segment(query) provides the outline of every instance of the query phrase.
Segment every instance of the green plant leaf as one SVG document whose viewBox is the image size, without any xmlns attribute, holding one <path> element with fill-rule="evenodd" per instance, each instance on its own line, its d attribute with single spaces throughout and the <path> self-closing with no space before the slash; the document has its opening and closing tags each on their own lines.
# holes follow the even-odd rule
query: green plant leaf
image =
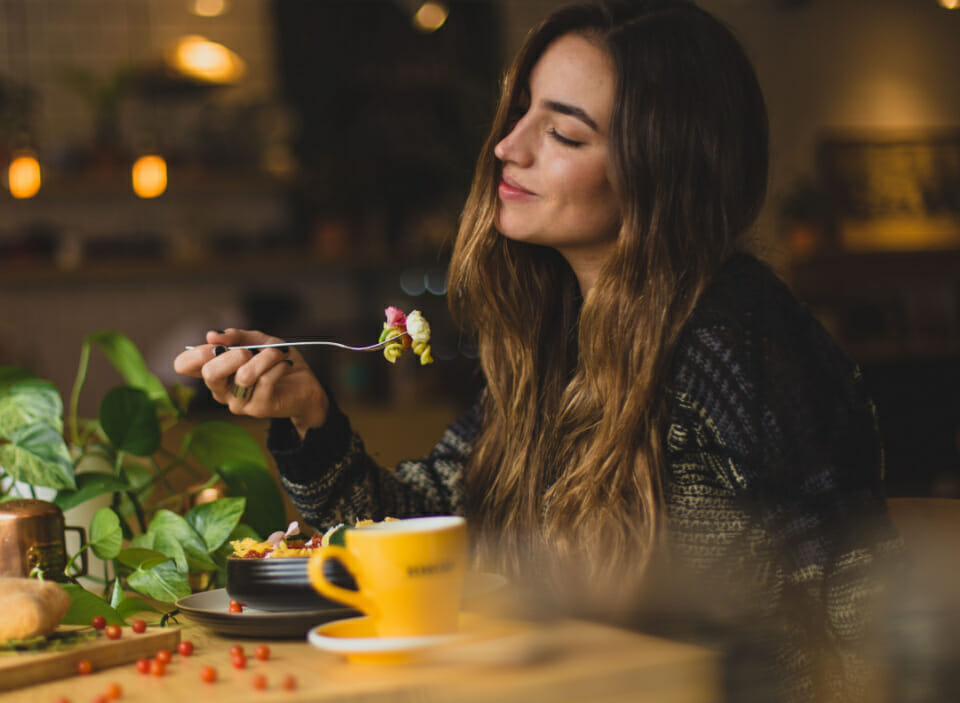
<svg viewBox="0 0 960 703">
<path fill-rule="evenodd" d="M 93 618 L 98 615 L 103 616 L 109 624 L 125 625 L 124 618 L 103 599 L 78 585 L 72 584 L 59 584 L 71 596 L 71 603 L 60 624 L 79 625 L 90 625 Z"/>
<path fill-rule="evenodd" d="M 90 334 L 84 339 L 84 344 L 97 344 L 128 385 L 143 390 L 157 407 L 175 413 L 175 408 L 164 386 L 156 376 L 150 372 L 138 348 L 127 336 L 115 331 L 104 330 Z"/>
<path fill-rule="evenodd" d="M 35 374 L 27 369 L 21 367 L 8 365 L 0 365 L 0 392 L 9 385 L 18 381 L 29 378 L 35 378 Z"/>
<path fill-rule="evenodd" d="M 152 481 L 155 475 L 151 469 L 139 462 L 123 461 L 124 472 L 131 488 L 134 492 L 141 505 L 146 505 L 156 486 Z M 134 514 L 135 509 L 125 492 L 121 497 L 119 512 L 123 518 L 127 518 Z"/>
<path fill-rule="evenodd" d="M 202 538 L 207 548 L 211 552 L 215 551 L 226 541 L 240 521 L 246 506 L 246 499 L 241 497 L 222 498 L 195 506 L 185 515 L 185 519 Z"/>
<path fill-rule="evenodd" d="M 229 465 L 219 469 L 218 473 L 232 496 L 244 496 L 248 499 L 243 518 L 258 534 L 262 538 L 286 526 L 285 505 L 278 485 L 274 477 L 264 468 L 254 465 Z"/>
<path fill-rule="evenodd" d="M 149 525 L 148 532 L 153 538 L 153 549 L 173 557 L 181 571 L 207 571 L 216 569 L 216 565 L 211 558 L 203 539 L 185 518 L 169 510 L 163 509 L 155 514 Z"/>
<path fill-rule="evenodd" d="M 90 546 L 96 556 L 104 560 L 111 560 L 117 557 L 122 548 L 123 532 L 120 523 L 120 519 L 114 511 L 107 506 L 98 510 L 93 516 L 90 527 Z"/>
<path fill-rule="evenodd" d="M 164 602 L 175 602 L 191 593 L 189 582 L 186 574 L 178 570 L 173 561 L 166 561 L 146 569 L 142 568 L 136 570 L 128 576 L 127 583 L 137 592 L 150 598 Z"/>
<path fill-rule="evenodd" d="M 75 476 L 77 490 L 60 490 L 52 501 L 64 511 L 69 510 L 89 500 L 105 494 L 125 491 L 130 486 L 113 474 L 101 472 L 85 472 Z"/>
<path fill-rule="evenodd" d="M 115 607 L 117 611 L 124 619 L 128 619 L 135 615 L 145 612 L 150 612 L 157 613 L 162 612 L 140 597 L 129 596 L 125 598 Z"/>
<path fill-rule="evenodd" d="M 115 609 L 117 608 L 119 604 L 123 599 L 123 590 L 119 577 L 115 577 L 111 592 L 110 606 Z"/>
<path fill-rule="evenodd" d="M 228 538 L 214 554 L 215 559 L 221 567 L 225 566 L 226 559 L 233 554 L 234 549 L 231 543 L 248 538 L 260 541 L 260 535 L 251 527 L 244 523 L 239 523 L 231 532 Z"/>
<path fill-rule="evenodd" d="M 108 391 L 101 401 L 99 412 L 100 423 L 108 438 L 117 450 L 125 451 L 135 456 L 147 457 L 153 454 L 160 445 L 161 431 L 158 421 L 155 407 L 145 392 L 137 388 L 126 386 L 118 386 Z"/>
<path fill-rule="evenodd" d="M 170 560 L 168 556 L 152 549 L 136 546 L 124 549 L 117 555 L 116 560 L 122 564 L 134 570 L 147 570 L 157 565 Z"/>
<path fill-rule="evenodd" d="M 60 431 L 55 427 L 43 422 L 18 427 L 9 438 L 9 443 L 0 444 L 0 465 L 4 466 L 4 471 L 16 480 L 33 485 L 59 489 L 75 489 L 74 466 L 66 443 Z"/>
<path fill-rule="evenodd" d="M 31 377 L 17 377 L 11 372 L 6 381 L 0 379 L 0 436 L 9 437 L 18 427 L 39 422 L 43 422 L 52 426 L 62 433 L 63 423 L 63 403 L 57 387 L 49 381 Z M 9 369 L 15 367 L 3 367 Z"/>
<path fill-rule="evenodd" d="M 345 547 L 345 536 L 350 527 L 346 525 L 340 525 L 331 532 L 328 538 L 328 544 L 343 547 Z"/>
<path fill-rule="evenodd" d="M 233 465 L 252 465 L 266 469 L 269 463 L 259 444 L 249 432 L 235 423 L 219 420 L 198 423 L 184 440 L 184 448 L 190 451 L 198 461 L 212 471 L 222 467 Z"/>
<path fill-rule="evenodd" d="M 241 523 L 236 526 L 227 539 L 212 555 L 215 561 L 218 565 L 218 570 L 214 575 L 214 587 L 225 587 L 227 578 L 226 567 L 228 558 L 234 554 L 234 548 L 231 542 L 248 538 L 259 540 L 260 536 L 248 525 L 244 523 Z"/>
</svg>

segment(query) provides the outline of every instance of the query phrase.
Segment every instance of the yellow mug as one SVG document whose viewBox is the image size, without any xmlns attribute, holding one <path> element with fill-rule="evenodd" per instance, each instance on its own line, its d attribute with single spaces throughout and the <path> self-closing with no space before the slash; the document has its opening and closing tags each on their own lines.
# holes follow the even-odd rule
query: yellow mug
<svg viewBox="0 0 960 703">
<path fill-rule="evenodd" d="M 330 545 L 317 549 L 308 562 L 308 574 L 313 587 L 322 595 L 360 610 L 370 617 L 379 637 L 403 637 L 452 633 L 456 632 L 467 562 L 467 535 L 465 518 L 457 516 L 436 516 L 388 521 L 345 530 L 344 546 Z M 356 591 L 343 588 L 326 580 L 322 565 L 329 559 L 338 559 L 352 575 L 358 587 Z"/>
</svg>

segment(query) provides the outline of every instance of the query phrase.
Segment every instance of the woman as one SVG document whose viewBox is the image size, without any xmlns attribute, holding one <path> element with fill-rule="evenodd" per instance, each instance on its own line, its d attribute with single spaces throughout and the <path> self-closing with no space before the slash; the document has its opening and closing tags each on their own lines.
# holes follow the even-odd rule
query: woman
<svg viewBox="0 0 960 703">
<path fill-rule="evenodd" d="M 881 454 L 871 407 L 854 366 L 768 269 L 745 253 L 748 233 L 764 200 L 767 174 L 767 126 L 764 102 L 752 67 L 732 34 L 708 14 L 687 2 L 604 0 L 558 10 L 531 32 L 505 78 L 502 97 L 462 218 L 449 272 L 450 307 L 463 328 L 477 335 L 486 388 L 477 406 L 450 428 L 429 457 L 386 471 L 377 465 L 296 351 L 214 351 L 218 346 L 278 341 L 255 331 L 208 332 L 206 345 L 179 355 L 177 372 L 202 377 L 215 398 L 236 413 L 273 418 L 269 440 L 284 486 L 305 519 L 319 529 L 356 519 L 454 512 L 468 515 L 482 564 L 520 579 L 537 579 L 563 602 L 606 611 L 621 620 L 650 606 L 698 609 L 727 624 L 762 623 L 761 636 L 770 636 L 778 684 L 798 697 L 833 694 L 848 700 L 860 683 L 875 567 L 896 542 L 884 513 Z M 690 596 L 681 602 L 661 600 L 665 592 Z"/>
</svg>

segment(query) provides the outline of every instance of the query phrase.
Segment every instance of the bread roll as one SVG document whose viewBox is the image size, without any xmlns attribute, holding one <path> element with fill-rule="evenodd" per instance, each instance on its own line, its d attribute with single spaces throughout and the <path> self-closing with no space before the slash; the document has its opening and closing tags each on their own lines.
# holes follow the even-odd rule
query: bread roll
<svg viewBox="0 0 960 703">
<path fill-rule="evenodd" d="M 69 607 L 71 600 L 67 592 L 55 583 L 40 581 L 36 579 L 16 577 L 0 577 L 0 643 L 11 639 L 20 640 L 49 635 L 56 629 Z"/>
</svg>

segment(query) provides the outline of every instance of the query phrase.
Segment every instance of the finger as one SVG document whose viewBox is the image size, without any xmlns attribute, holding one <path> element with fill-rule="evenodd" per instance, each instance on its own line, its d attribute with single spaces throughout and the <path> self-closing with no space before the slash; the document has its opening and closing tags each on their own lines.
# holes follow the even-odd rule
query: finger
<svg viewBox="0 0 960 703">
<path fill-rule="evenodd" d="M 254 386 L 263 374 L 280 362 L 288 357 L 289 348 L 284 347 L 259 350 L 231 350 L 227 353 L 233 354 L 240 352 L 245 352 L 251 356 L 246 363 L 235 371 L 234 376 L 235 383 L 245 386 Z"/>
<path fill-rule="evenodd" d="M 248 362 L 252 355 L 249 350 L 226 350 L 223 346 L 219 346 L 214 349 L 215 356 L 204 364 L 201 370 L 203 380 L 217 401 L 226 404 L 231 386 L 234 380 L 233 375 Z"/>
<path fill-rule="evenodd" d="M 192 377 L 201 378 L 203 365 L 214 357 L 214 347 L 210 345 L 202 345 L 193 349 L 182 352 L 175 357 L 174 362 L 174 370 L 179 374 Z"/>
<path fill-rule="evenodd" d="M 275 364 L 260 375 L 247 398 L 237 397 L 230 405 L 231 411 L 240 412 L 256 417 L 267 417 L 272 416 L 282 400 L 275 396 L 277 382 L 287 374 L 293 365 L 293 361 L 289 359 L 279 359 Z"/>
</svg>

